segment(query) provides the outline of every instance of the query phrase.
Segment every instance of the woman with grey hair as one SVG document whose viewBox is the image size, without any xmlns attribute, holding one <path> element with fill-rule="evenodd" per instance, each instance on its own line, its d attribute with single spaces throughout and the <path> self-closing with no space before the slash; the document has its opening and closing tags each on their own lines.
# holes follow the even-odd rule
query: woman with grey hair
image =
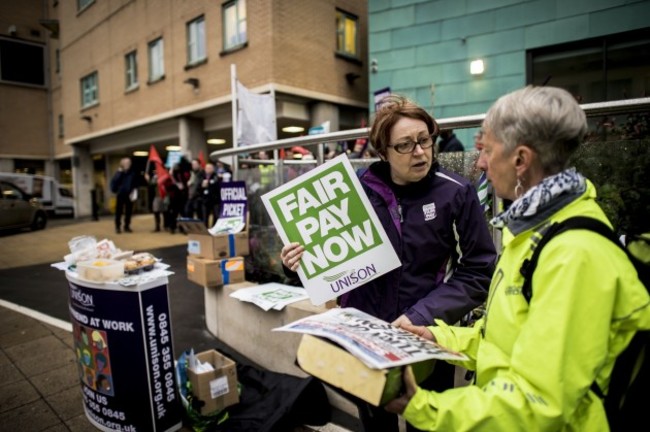
<svg viewBox="0 0 650 432">
<path fill-rule="evenodd" d="M 608 431 L 609 427 L 602 401 L 596 393 L 593 384 L 606 393 L 614 361 L 639 329 L 650 330 L 650 298 L 623 250 L 600 234 L 584 229 L 567 230 L 557 235 L 544 246 L 532 277 L 533 295 L 527 297 L 521 270 L 524 262 L 530 259 L 542 236 L 553 224 L 575 216 L 587 216 L 612 226 L 596 201 L 596 191 L 592 183 L 567 164 L 587 132 L 586 115 L 567 91 L 550 87 L 527 87 L 501 97 L 489 110 L 483 124 L 483 148 L 479 164 L 487 173 L 498 197 L 514 200 L 510 207 L 490 222 L 503 230 L 503 249 L 490 287 L 486 315 L 471 328 L 452 327 L 438 321 L 436 327 L 402 326 L 410 331 L 466 354 L 469 360 L 462 365 L 476 371 L 475 384 L 442 392 L 427 391 L 417 387 L 409 367 L 404 374 L 405 394 L 387 404 L 386 409 L 403 415 L 410 424 L 422 430 L 465 430 Z"/>
</svg>

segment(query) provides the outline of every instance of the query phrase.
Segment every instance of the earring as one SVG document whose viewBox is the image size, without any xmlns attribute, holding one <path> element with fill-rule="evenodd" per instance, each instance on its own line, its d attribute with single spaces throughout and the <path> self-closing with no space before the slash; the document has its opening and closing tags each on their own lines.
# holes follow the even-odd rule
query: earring
<svg viewBox="0 0 650 432">
<path fill-rule="evenodd" d="M 523 186 L 520 178 L 517 178 L 517 183 L 514 189 L 514 191 L 516 199 L 520 198 L 523 194 L 524 190 L 523 191 Z"/>
</svg>

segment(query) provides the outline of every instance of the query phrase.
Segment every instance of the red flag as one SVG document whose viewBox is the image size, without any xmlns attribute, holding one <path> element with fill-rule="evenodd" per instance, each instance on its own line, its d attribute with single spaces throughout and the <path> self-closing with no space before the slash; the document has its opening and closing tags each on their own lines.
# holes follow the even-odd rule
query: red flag
<svg viewBox="0 0 650 432">
<path fill-rule="evenodd" d="M 201 166 L 201 168 L 205 168 L 206 164 L 205 158 L 204 157 L 203 150 L 200 150 L 198 156 L 198 160 Z"/>
<path fill-rule="evenodd" d="M 153 143 L 150 147 L 148 159 L 150 161 L 152 161 L 157 164 L 164 165 Z"/>
<path fill-rule="evenodd" d="M 149 153 L 148 160 L 154 162 L 155 166 L 156 174 L 157 178 L 157 182 L 160 194 L 163 198 L 166 196 L 165 185 L 166 182 L 170 177 L 169 173 L 165 167 L 155 147 L 151 144 Z"/>
</svg>

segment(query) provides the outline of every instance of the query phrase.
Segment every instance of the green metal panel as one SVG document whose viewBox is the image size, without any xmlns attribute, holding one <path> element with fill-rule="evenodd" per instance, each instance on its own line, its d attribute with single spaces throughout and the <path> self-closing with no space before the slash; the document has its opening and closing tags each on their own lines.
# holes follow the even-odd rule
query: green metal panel
<svg viewBox="0 0 650 432">
<path fill-rule="evenodd" d="M 498 9 L 496 14 L 495 31 L 521 27 L 553 20 L 556 16 L 556 6 L 557 2 L 546 0 L 540 0 L 536 1 L 518 4 Z M 559 2 L 562 4 L 570 2 Z"/>
<path fill-rule="evenodd" d="M 368 40 L 369 46 L 369 52 L 377 52 L 386 51 L 392 48 L 391 41 L 392 40 L 390 31 L 385 31 L 383 32 L 374 33 L 372 37 Z"/>
<path fill-rule="evenodd" d="M 471 14 L 460 17 L 447 19 L 442 22 L 442 33 L 441 40 L 462 39 L 470 36 L 494 32 L 495 29 L 496 11 L 487 11 L 479 14 Z"/>
<path fill-rule="evenodd" d="M 560 19 L 566 17 L 587 14 L 591 12 L 609 9 L 626 4 L 626 0 L 572 0 L 570 1 L 557 1 L 557 13 L 556 18 Z"/>
<path fill-rule="evenodd" d="M 467 80 L 469 72 L 469 66 L 468 62 L 464 59 L 460 60 L 462 61 L 446 62 L 442 64 L 442 69 L 441 82 L 450 83 L 464 82 Z"/>
<path fill-rule="evenodd" d="M 435 80 L 442 75 L 441 71 L 443 66 L 437 65 L 435 66 L 431 66 L 417 67 L 403 70 L 396 74 L 393 83 L 393 88 L 415 88 L 423 86 L 429 87 L 431 83 L 435 83 Z"/>
<path fill-rule="evenodd" d="M 415 55 L 416 48 L 405 48 L 407 49 L 393 50 L 373 54 L 372 58 L 377 60 L 378 71 L 388 71 L 397 69 L 402 70 L 410 69 L 416 66 Z M 420 61 L 416 64 L 422 64 Z"/>
<path fill-rule="evenodd" d="M 372 14 L 372 32 L 392 29 L 400 29 L 415 24 L 415 7 L 411 6 L 409 7 L 393 9 Z"/>
<path fill-rule="evenodd" d="M 416 23 L 436 21 L 444 20 L 453 17 L 463 16 L 467 13 L 466 4 L 466 0 L 441 0 L 437 1 L 430 1 L 426 3 L 418 4 L 415 8 Z"/>
<path fill-rule="evenodd" d="M 650 26 L 650 1 L 595 0 L 369 0 L 370 16 L 369 20 L 370 48 L 369 57 L 379 59 L 379 73 L 370 75 L 370 91 L 389 86 L 394 92 L 407 93 L 426 106 L 434 107 L 437 115 L 444 117 L 474 114 L 485 111 L 499 96 L 525 85 L 526 73 L 526 50 L 646 27 Z M 482 76 L 475 77 L 469 74 L 469 61 L 479 58 L 485 60 L 486 70 Z M 371 42 L 376 35 L 378 41 Z"/>
<path fill-rule="evenodd" d="M 454 40 L 438 43 L 419 46 L 416 49 L 416 58 L 417 64 L 430 64 L 443 63 L 467 58 L 466 47 L 460 40 Z"/>
<path fill-rule="evenodd" d="M 486 58 L 485 60 L 486 76 L 494 76 L 517 75 L 525 76 L 526 66 L 526 56 L 524 51 L 516 51 L 510 53 L 494 55 Z"/>
<path fill-rule="evenodd" d="M 545 23 L 528 27 L 525 30 L 525 48 L 534 48 L 542 46 L 550 45 L 587 38 L 589 34 L 588 29 L 588 15 L 582 15 L 580 16 L 572 17 Z"/>
<path fill-rule="evenodd" d="M 591 37 L 644 28 L 650 26 L 650 1 L 644 1 L 609 10 L 596 12 L 589 14 L 589 36 Z"/>
<path fill-rule="evenodd" d="M 421 45 L 439 41 L 440 39 L 440 23 L 433 23 L 409 26 L 403 29 L 397 29 L 392 31 L 392 41 L 391 43 L 393 48 L 400 48 Z"/>
<path fill-rule="evenodd" d="M 368 10 L 371 14 L 389 9 L 391 6 L 391 0 L 368 0 Z"/>
<path fill-rule="evenodd" d="M 468 89 L 467 83 L 449 84 L 441 83 L 443 84 L 436 84 L 435 91 L 435 100 L 436 106 L 445 106 L 453 104 L 463 104 L 467 102 L 466 92 Z"/>
<path fill-rule="evenodd" d="M 491 1 L 483 0 L 467 0 L 467 13 L 484 12 L 482 11 L 497 9 L 522 2 L 522 0 L 489 0 Z"/>
<path fill-rule="evenodd" d="M 515 29 L 476 36 L 468 38 L 467 43 L 467 52 L 470 59 L 474 57 L 482 58 L 488 55 L 504 53 L 515 51 L 521 51 L 524 47 L 524 28 Z"/>
</svg>

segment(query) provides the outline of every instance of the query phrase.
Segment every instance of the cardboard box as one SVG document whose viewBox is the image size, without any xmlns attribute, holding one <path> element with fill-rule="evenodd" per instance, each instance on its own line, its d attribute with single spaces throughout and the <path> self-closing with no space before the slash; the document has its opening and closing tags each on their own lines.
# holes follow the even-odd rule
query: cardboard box
<svg viewBox="0 0 650 432">
<path fill-rule="evenodd" d="M 220 261 L 220 266 L 221 276 L 224 284 L 230 284 L 244 282 L 245 280 L 245 276 L 244 257 L 232 257 L 234 258 L 224 259 Z"/>
<path fill-rule="evenodd" d="M 241 232 L 233 234 L 220 234 L 216 236 L 212 236 L 208 231 L 203 222 L 198 220 L 191 220 L 187 221 L 179 221 L 179 225 L 184 229 L 188 236 L 188 254 L 208 259 L 220 259 L 238 256 L 245 256 L 249 254 L 249 243 L 248 228 Z"/>
<path fill-rule="evenodd" d="M 209 363 L 214 367 L 213 371 L 197 373 L 188 367 L 187 371 L 187 375 L 192 387 L 192 393 L 198 399 L 205 403 L 199 410 L 202 415 L 204 415 L 222 410 L 227 407 L 235 404 L 239 402 L 239 395 L 237 387 L 237 375 L 235 362 L 222 354 L 215 350 L 210 350 L 199 353 L 195 356 L 203 363 Z"/>
<path fill-rule="evenodd" d="M 346 350 L 326 339 L 304 334 L 297 351 L 297 362 L 304 371 L 325 382 L 376 406 L 382 406 L 398 396 L 403 385 L 402 376 L 402 367 L 387 369 L 371 369 Z M 436 360 L 430 360 L 411 364 L 417 381 L 420 382 L 430 375 Z"/>
<path fill-rule="evenodd" d="M 206 259 L 190 255 L 187 258 L 187 279 L 201 286 L 208 287 L 223 285 L 223 281 L 221 267 L 221 261 Z"/>
</svg>

